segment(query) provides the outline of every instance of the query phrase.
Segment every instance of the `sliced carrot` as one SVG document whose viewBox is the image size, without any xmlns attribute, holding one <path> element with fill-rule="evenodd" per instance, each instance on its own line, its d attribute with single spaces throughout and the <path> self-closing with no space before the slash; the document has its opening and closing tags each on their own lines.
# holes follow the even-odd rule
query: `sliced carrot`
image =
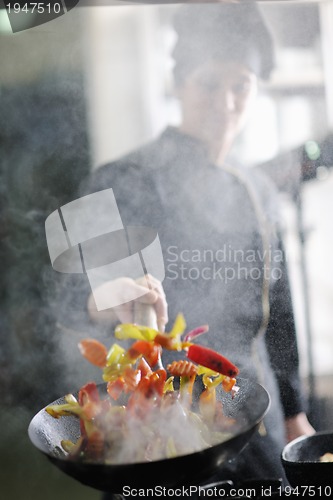
<svg viewBox="0 0 333 500">
<path fill-rule="evenodd" d="M 79 342 L 78 346 L 81 353 L 89 362 L 97 366 L 102 368 L 106 365 L 107 359 L 107 349 L 102 343 L 95 339 L 84 339 Z"/>
</svg>

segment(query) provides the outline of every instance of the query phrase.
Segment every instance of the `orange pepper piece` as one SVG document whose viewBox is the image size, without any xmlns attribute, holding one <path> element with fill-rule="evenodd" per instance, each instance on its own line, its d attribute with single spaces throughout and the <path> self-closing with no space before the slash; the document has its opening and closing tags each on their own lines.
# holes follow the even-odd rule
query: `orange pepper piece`
<svg viewBox="0 0 333 500">
<path fill-rule="evenodd" d="M 81 353 L 89 362 L 101 368 L 105 367 L 107 360 L 107 349 L 102 343 L 95 339 L 89 339 L 84 339 L 80 341 L 78 345 Z"/>
</svg>

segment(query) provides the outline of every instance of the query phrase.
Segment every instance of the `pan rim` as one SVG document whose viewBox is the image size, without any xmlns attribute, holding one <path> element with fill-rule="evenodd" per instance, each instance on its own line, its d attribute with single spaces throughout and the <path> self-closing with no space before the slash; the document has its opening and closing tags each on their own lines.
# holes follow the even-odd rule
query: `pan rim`
<svg viewBox="0 0 333 500">
<path fill-rule="evenodd" d="M 323 431 L 319 431 L 314 434 L 310 436 L 304 435 L 297 438 L 287 443 L 283 449 L 281 456 L 283 461 L 289 465 L 294 465 L 296 466 L 300 464 L 319 464 L 322 466 L 324 465 L 332 467 L 332 464 L 329 462 L 320 462 L 317 460 L 295 460 L 289 459 L 287 455 L 294 446 L 305 441 L 309 441 L 313 440 L 314 441 L 318 438 L 325 436 L 330 436 L 333 438 L 333 430 L 325 430 Z"/>
</svg>

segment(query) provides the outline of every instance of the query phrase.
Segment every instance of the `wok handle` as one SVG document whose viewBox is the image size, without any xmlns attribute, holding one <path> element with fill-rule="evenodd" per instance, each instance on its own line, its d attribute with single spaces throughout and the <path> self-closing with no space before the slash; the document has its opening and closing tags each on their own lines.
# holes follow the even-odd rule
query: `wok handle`
<svg viewBox="0 0 333 500">
<path fill-rule="evenodd" d="M 133 310 L 134 318 L 134 323 L 139 325 L 146 326 L 158 330 L 157 321 L 157 317 L 155 309 L 152 304 L 147 304 L 136 301 L 134 303 L 134 312 Z"/>
</svg>

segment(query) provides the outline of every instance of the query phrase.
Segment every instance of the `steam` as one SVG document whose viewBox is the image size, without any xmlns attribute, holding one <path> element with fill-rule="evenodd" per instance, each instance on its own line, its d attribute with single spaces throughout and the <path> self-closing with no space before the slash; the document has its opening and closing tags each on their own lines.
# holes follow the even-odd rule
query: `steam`
<svg viewBox="0 0 333 500">
<path fill-rule="evenodd" d="M 105 415 L 105 420 L 97 418 L 96 422 L 104 432 L 105 453 L 102 458 L 105 463 L 115 464 L 145 462 L 165 459 L 196 452 L 222 442 L 231 436 L 231 428 L 222 432 L 220 428 L 215 430 L 213 424 L 205 421 L 201 416 L 190 410 L 187 404 L 174 397 L 169 398 L 170 394 L 165 396 L 160 406 L 156 406 L 153 401 L 147 401 L 141 409 L 137 407 L 138 415 L 126 410 Z"/>
</svg>

